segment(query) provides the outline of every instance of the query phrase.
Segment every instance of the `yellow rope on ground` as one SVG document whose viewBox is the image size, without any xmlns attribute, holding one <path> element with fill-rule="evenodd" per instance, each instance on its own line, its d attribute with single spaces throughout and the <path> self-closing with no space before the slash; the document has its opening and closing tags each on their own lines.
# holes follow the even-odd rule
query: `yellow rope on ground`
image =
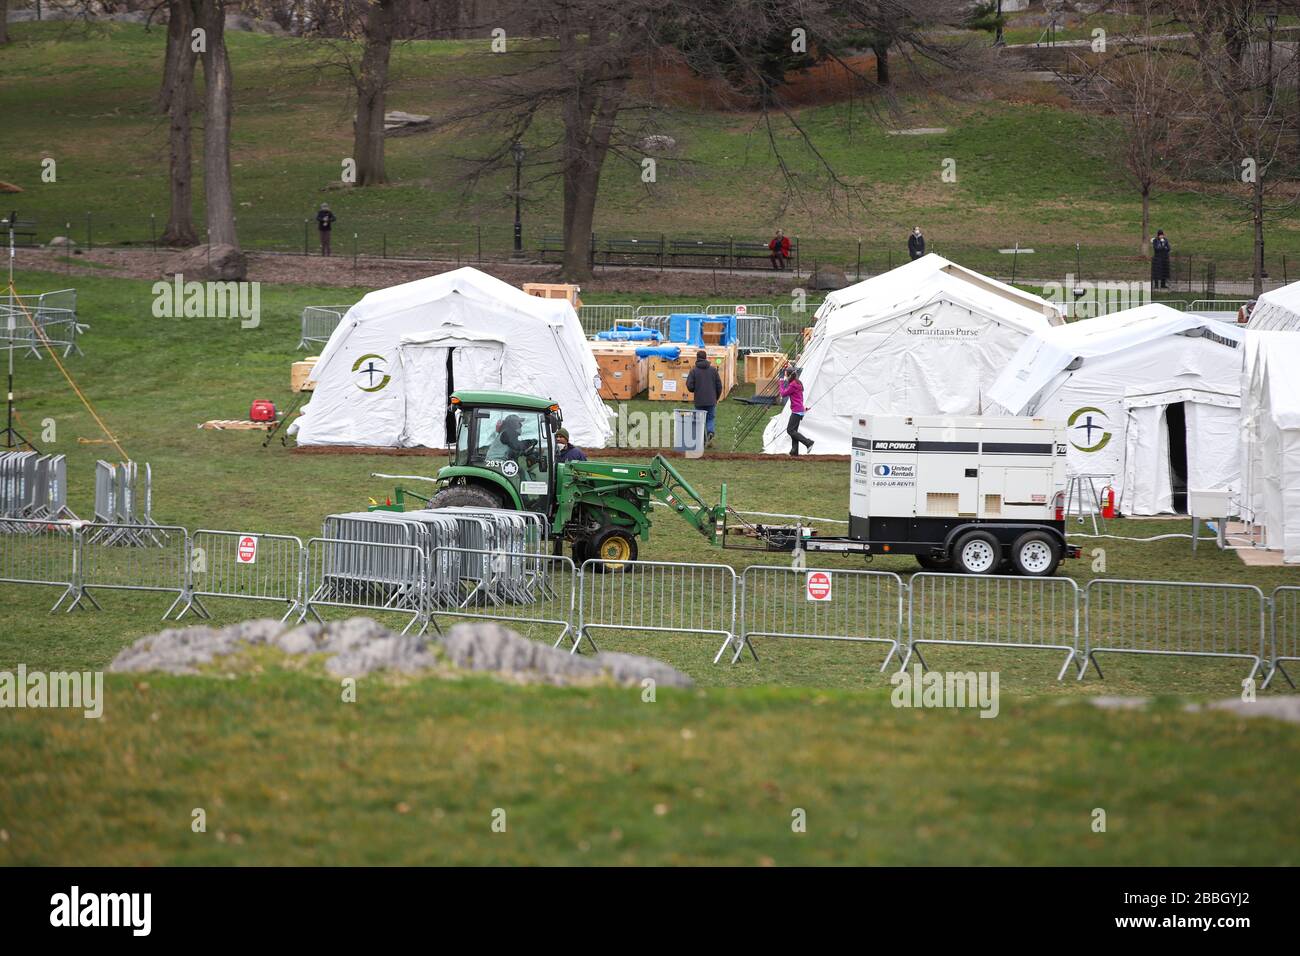
<svg viewBox="0 0 1300 956">
<path fill-rule="evenodd" d="M 117 450 L 125 462 L 131 459 L 62 363 L 43 331 L 34 320 L 11 280 L 8 287 L 8 291 L 13 300 L 17 302 L 39 339 L 74 392 L 111 443 Z"/>
</svg>

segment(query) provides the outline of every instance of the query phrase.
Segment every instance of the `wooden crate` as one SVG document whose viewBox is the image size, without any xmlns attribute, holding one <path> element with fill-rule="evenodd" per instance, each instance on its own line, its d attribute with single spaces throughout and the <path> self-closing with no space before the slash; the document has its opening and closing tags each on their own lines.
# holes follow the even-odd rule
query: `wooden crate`
<svg viewBox="0 0 1300 956">
<path fill-rule="evenodd" d="M 638 345 L 595 342 L 589 342 L 590 347 L 600 372 L 601 384 L 599 394 L 602 399 L 624 400 L 633 398 L 645 391 L 648 383 L 648 361 L 644 358 L 638 358 L 635 353 Z"/>
<path fill-rule="evenodd" d="M 681 354 L 676 361 L 653 356 L 649 360 L 649 399 L 661 401 L 693 401 L 693 394 L 686 389 L 686 381 L 695 364 L 697 347 L 683 346 Z M 720 399 L 725 399 L 736 384 L 736 362 L 737 350 L 734 343 L 727 346 L 706 346 L 705 350 L 710 360 L 718 367 L 723 387 Z"/>
<path fill-rule="evenodd" d="M 311 356 L 303 360 L 292 363 L 291 368 L 291 392 L 313 391 L 315 382 L 311 380 L 314 367 L 318 360 L 319 356 Z"/>
<path fill-rule="evenodd" d="M 776 378 L 787 360 L 785 354 L 780 352 L 751 352 L 744 357 L 744 377 L 746 382 L 755 385 L 756 394 L 761 392 L 763 388 Z"/>
<path fill-rule="evenodd" d="M 568 299 L 575 309 L 581 308 L 582 303 L 579 295 L 580 286 L 573 284 L 526 283 L 521 286 L 525 293 L 538 297 L 556 299 Z"/>
</svg>

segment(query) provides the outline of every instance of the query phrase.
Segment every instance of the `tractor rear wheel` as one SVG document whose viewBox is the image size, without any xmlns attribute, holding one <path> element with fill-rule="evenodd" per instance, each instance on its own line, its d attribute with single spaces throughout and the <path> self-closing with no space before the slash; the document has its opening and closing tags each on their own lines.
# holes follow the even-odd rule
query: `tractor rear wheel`
<svg viewBox="0 0 1300 956">
<path fill-rule="evenodd" d="M 437 492 L 429 502 L 429 507 L 433 509 L 444 507 L 499 508 L 503 506 L 500 498 L 489 489 L 476 485 L 451 485 Z"/>
<path fill-rule="evenodd" d="M 603 573 L 618 573 L 627 570 L 627 565 L 623 562 L 636 561 L 638 552 L 635 535 L 631 532 L 621 529 L 609 529 L 600 534 L 596 539 L 590 556 L 599 559 L 603 562 L 596 567 Z"/>
</svg>

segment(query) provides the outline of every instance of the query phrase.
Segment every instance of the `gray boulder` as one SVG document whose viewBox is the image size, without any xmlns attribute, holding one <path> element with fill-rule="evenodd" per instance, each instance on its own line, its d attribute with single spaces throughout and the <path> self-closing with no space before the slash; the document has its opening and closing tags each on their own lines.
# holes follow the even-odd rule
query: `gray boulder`
<svg viewBox="0 0 1300 956">
<path fill-rule="evenodd" d="M 172 256 L 165 265 L 163 274 L 166 278 L 180 273 L 188 280 L 242 281 L 247 277 L 248 259 L 236 246 L 224 245 L 201 245 Z"/>
<path fill-rule="evenodd" d="M 849 284 L 844 270 L 835 266 L 819 265 L 811 276 L 809 284 L 812 289 L 832 291 L 844 288 Z"/>
</svg>

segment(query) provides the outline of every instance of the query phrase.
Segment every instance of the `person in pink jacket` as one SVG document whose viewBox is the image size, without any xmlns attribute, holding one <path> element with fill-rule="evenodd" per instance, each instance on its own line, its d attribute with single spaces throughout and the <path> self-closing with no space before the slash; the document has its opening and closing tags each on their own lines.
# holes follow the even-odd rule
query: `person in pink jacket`
<svg viewBox="0 0 1300 956">
<path fill-rule="evenodd" d="M 814 443 L 800 434 L 799 428 L 805 413 L 803 385 L 798 376 L 798 370 L 793 366 L 787 366 L 777 387 L 781 398 L 788 398 L 790 406 L 787 432 L 792 441 L 790 456 L 800 455 L 799 447 L 801 443 L 810 451 Z"/>
</svg>

